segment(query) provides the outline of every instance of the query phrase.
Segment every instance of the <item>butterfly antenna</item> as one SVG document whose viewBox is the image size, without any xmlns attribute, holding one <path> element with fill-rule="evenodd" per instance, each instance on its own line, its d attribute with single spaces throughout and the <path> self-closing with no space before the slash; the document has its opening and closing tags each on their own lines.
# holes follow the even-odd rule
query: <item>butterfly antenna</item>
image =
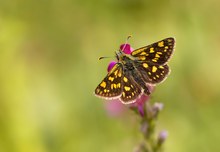
<svg viewBox="0 0 220 152">
<path fill-rule="evenodd" d="M 123 45 L 122 52 L 125 48 L 126 44 L 128 44 L 128 40 L 133 36 L 129 35 L 126 40 L 125 43 L 124 47 Z M 101 60 L 107 58 L 113 58 L 111 57 L 107 57 L 103 56 L 98 58 L 100 59 L 98 60 Z"/>
<path fill-rule="evenodd" d="M 107 58 L 113 58 L 111 57 L 107 57 L 103 56 L 98 58 L 100 59 L 98 60 L 101 60 Z"/>
<path fill-rule="evenodd" d="M 126 46 L 127 43 L 128 45 L 128 40 L 133 36 L 129 35 L 126 40 L 125 43 L 125 44 L 122 49 L 121 51 L 125 51 L 124 50 Z"/>
</svg>

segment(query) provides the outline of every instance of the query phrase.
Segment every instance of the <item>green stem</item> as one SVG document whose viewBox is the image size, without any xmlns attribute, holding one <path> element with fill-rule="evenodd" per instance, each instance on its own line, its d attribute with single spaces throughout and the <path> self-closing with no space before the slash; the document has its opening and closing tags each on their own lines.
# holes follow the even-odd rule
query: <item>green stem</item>
<svg viewBox="0 0 220 152">
<path fill-rule="evenodd" d="M 156 120 L 154 116 L 153 110 L 152 107 L 149 102 L 147 102 L 145 108 L 145 115 L 142 120 L 142 124 L 148 125 L 147 126 L 146 131 L 142 133 L 144 133 L 145 143 L 147 148 L 147 152 L 159 152 L 160 150 L 160 146 L 157 145 L 157 142 L 154 135 L 155 134 Z"/>
</svg>

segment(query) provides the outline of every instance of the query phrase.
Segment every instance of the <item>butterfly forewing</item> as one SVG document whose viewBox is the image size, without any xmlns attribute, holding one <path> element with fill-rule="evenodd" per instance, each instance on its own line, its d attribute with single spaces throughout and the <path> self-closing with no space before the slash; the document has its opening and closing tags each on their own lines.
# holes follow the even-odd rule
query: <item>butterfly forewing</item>
<svg viewBox="0 0 220 152">
<path fill-rule="evenodd" d="M 162 65 L 166 63 L 168 61 L 172 54 L 173 53 L 175 41 L 174 38 L 167 38 L 165 39 L 152 44 L 138 49 L 133 51 L 131 54 L 133 56 L 138 58 L 139 60 L 144 61 L 153 62 L 151 63 Z"/>
<path fill-rule="evenodd" d="M 144 62 L 140 62 L 142 63 L 136 63 L 137 67 L 137 68 L 140 72 L 144 81 L 147 83 L 152 84 L 154 84 L 162 82 L 166 78 L 169 73 L 169 69 L 168 65 L 164 64 L 166 65 L 158 65 L 150 63 Z"/>
<path fill-rule="evenodd" d="M 131 103 L 141 94 L 141 88 L 133 79 L 128 73 L 124 73 L 124 78 L 123 76 L 122 81 L 123 85 L 121 98 L 120 98 L 122 102 L 126 104 Z"/>
<path fill-rule="evenodd" d="M 121 81 L 122 83 L 123 69 L 123 68 L 121 64 L 116 64 L 103 80 L 97 87 L 95 90 L 95 94 L 100 97 L 108 99 L 112 99 L 117 98 L 121 95 L 122 91 L 122 86 L 123 88 Z"/>
</svg>

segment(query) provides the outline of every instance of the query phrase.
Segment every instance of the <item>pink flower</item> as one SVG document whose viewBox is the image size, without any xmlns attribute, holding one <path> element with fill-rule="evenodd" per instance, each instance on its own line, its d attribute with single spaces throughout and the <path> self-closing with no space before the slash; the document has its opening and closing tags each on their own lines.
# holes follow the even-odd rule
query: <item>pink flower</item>
<svg viewBox="0 0 220 152">
<path fill-rule="evenodd" d="M 109 72 L 114 66 L 117 62 L 113 61 L 111 61 L 108 66 L 107 71 Z"/>
<path fill-rule="evenodd" d="M 120 50 L 121 50 L 126 54 L 131 54 L 131 52 L 135 49 L 131 48 L 130 44 L 123 44 L 120 46 Z"/>
<path fill-rule="evenodd" d="M 150 96 L 143 94 L 138 98 L 137 98 L 135 102 L 131 104 L 130 103 L 130 108 L 133 109 L 133 108 L 137 108 L 138 111 L 141 116 L 144 117 L 145 113 L 145 103 L 149 101 L 150 97 Z M 152 92 L 154 88 L 154 86 L 150 86 L 149 84 L 148 88 L 150 92 Z"/>
<path fill-rule="evenodd" d="M 105 102 L 105 108 L 107 112 L 108 115 L 114 117 L 120 116 L 122 114 L 126 111 L 126 107 L 120 102 L 119 103 L 119 99 L 114 99 L 112 100 L 110 101 L 112 102 Z"/>
<path fill-rule="evenodd" d="M 106 110 L 107 110 L 109 114 L 113 116 L 118 115 L 124 111 L 123 107 L 124 107 L 122 103 L 121 103 L 119 99 L 115 99 L 110 102 L 107 102 L 106 106 Z M 129 105 L 132 109 L 136 107 L 139 113 L 142 117 L 145 115 L 145 101 L 146 103 L 149 99 L 149 96 L 144 94 L 143 94 L 138 98 L 137 98 L 135 102 Z M 120 48 L 124 53 L 129 54 L 134 50 L 129 44 L 122 44 L 120 47 Z M 108 66 L 107 71 L 109 72 L 117 62 L 113 61 L 111 61 Z M 150 92 L 152 92 L 153 88 L 153 86 L 148 86 Z"/>
</svg>

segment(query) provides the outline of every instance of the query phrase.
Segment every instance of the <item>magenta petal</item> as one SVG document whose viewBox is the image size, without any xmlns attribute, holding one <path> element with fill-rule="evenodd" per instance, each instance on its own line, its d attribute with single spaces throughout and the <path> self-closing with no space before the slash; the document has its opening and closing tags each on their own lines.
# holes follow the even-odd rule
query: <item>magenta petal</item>
<svg viewBox="0 0 220 152">
<path fill-rule="evenodd" d="M 145 109 L 144 111 L 145 107 L 145 101 L 146 103 L 149 99 L 149 96 L 148 96 L 144 94 L 142 94 L 141 97 L 136 100 L 136 105 L 138 109 L 139 114 L 143 117 L 144 117 L 145 111 L 144 113 Z"/>
<path fill-rule="evenodd" d="M 138 105 L 142 105 L 146 102 L 148 101 L 150 96 L 144 94 L 143 93 L 139 99 L 137 99 L 137 103 Z"/>
<path fill-rule="evenodd" d="M 133 52 L 133 48 L 130 48 L 132 47 L 128 44 L 123 44 L 120 46 L 120 50 L 121 50 L 126 54 L 131 54 L 132 50 Z"/>
<path fill-rule="evenodd" d="M 145 113 L 145 103 L 149 101 L 150 97 L 144 94 L 143 94 L 138 98 L 137 98 L 135 102 L 131 104 L 130 105 L 131 108 L 136 108 L 138 111 L 140 115 L 140 116 L 144 117 Z"/>
<path fill-rule="evenodd" d="M 113 61 L 109 63 L 107 70 L 108 72 L 113 68 L 116 63 L 117 62 Z"/>
<path fill-rule="evenodd" d="M 138 105 L 138 111 L 141 116 L 144 117 L 144 105 Z"/>
</svg>

